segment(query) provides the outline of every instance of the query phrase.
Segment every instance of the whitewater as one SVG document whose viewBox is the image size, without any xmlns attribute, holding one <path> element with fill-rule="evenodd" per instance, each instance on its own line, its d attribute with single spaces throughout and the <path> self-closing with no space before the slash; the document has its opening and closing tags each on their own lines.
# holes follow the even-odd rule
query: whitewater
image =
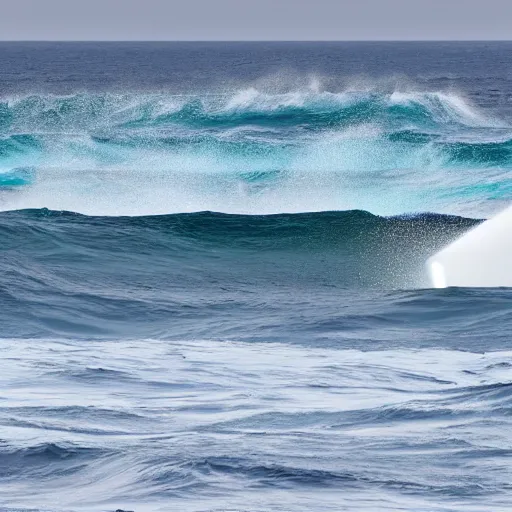
<svg viewBox="0 0 512 512">
<path fill-rule="evenodd" d="M 511 511 L 512 295 L 509 288 L 433 288 L 426 264 L 430 257 L 511 204 L 512 82 L 509 69 L 511 43 L 0 43 L 0 512 L 305 511 Z"/>
<path fill-rule="evenodd" d="M 455 93 L 432 92 L 320 91 L 316 80 L 303 89 L 277 95 L 251 88 L 222 95 L 114 95 L 30 96 L 4 100 L 0 113 L 2 165 L 0 185 L 11 193 L 2 195 L 0 208 L 7 210 L 45 207 L 94 215 L 145 215 L 203 211 L 258 214 L 360 209 L 383 215 L 430 211 L 464 215 L 469 202 L 475 216 L 492 213 L 503 206 L 509 188 L 504 170 L 511 158 L 511 130 L 503 121 L 486 116 Z"/>
</svg>

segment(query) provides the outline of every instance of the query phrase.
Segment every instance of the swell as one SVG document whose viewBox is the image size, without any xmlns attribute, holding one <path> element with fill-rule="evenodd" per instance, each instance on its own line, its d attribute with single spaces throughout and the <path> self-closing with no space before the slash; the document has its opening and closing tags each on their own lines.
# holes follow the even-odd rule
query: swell
<svg viewBox="0 0 512 512">
<path fill-rule="evenodd" d="M 204 213 L 141 217 L 89 217 L 70 213 L 36 210 L 4 213 L 0 217 L 0 235 L 4 241 L 0 269 L 0 294 L 3 306 L 0 316 L 4 327 L 4 336 L 38 337 L 43 336 L 110 337 L 114 335 L 159 337 L 178 336 L 198 338 L 213 336 L 228 337 L 232 335 L 274 339 L 282 329 L 298 337 L 323 336 L 343 328 L 355 333 L 367 323 L 374 327 L 403 321 L 391 312 L 385 316 L 372 312 L 363 319 L 356 310 L 347 309 L 339 318 L 339 293 L 359 296 L 361 290 L 392 290 L 429 286 L 424 266 L 427 258 L 477 222 L 469 219 L 428 214 L 410 217 L 386 218 L 359 211 L 263 216 L 251 216 Z M 421 301 L 415 306 L 411 305 L 411 319 L 422 306 Z M 481 320 L 487 321 L 487 309 L 482 309 Z M 311 319 L 297 324 L 297 316 Z"/>
<path fill-rule="evenodd" d="M 178 250 L 192 244 L 196 246 L 204 245 L 212 248 L 231 247 L 278 248 L 283 250 L 348 246 L 353 247 L 356 240 L 363 248 L 367 248 L 369 242 L 391 236 L 405 241 L 433 243 L 445 232 L 447 237 L 438 241 L 443 243 L 480 222 L 474 219 L 430 213 L 384 217 L 357 210 L 291 214 L 263 215 L 240 215 L 211 212 L 133 217 L 113 217 L 87 216 L 70 212 L 39 209 L 5 212 L 0 215 L 0 230 L 10 235 L 3 249 L 17 248 L 15 237 L 28 235 L 27 246 L 40 242 L 51 242 L 56 239 L 73 244 L 85 243 L 92 248 L 105 250 L 103 243 L 106 235 L 122 239 L 123 244 L 129 235 L 136 243 L 149 238 L 164 239 Z M 80 240 L 79 233 L 90 232 L 89 239 Z"/>
</svg>

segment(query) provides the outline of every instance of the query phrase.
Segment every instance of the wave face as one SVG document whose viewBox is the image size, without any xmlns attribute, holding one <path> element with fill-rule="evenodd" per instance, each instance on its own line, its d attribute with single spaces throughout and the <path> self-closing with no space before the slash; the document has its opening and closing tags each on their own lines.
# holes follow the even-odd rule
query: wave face
<svg viewBox="0 0 512 512">
<path fill-rule="evenodd" d="M 230 321 L 231 315 L 240 315 L 235 324 L 247 322 L 241 335 L 249 340 L 277 339 L 292 327 L 295 310 L 294 302 L 276 307 L 288 294 L 303 297 L 299 310 L 314 312 L 323 302 L 337 308 L 339 294 L 358 289 L 399 289 L 428 287 L 424 263 L 429 256 L 476 223 L 467 219 L 434 215 L 398 218 L 381 218 L 362 211 L 265 216 L 247 216 L 206 213 L 143 217 L 90 217 L 70 213 L 36 210 L 1 214 L 0 235 L 4 241 L 2 262 L 0 266 L 0 287 L 3 307 L 0 315 L 4 336 L 42 337 L 151 336 L 168 338 L 198 336 L 189 322 L 197 315 L 216 311 L 214 325 L 205 320 L 202 336 L 227 337 L 236 329 Z M 282 325 L 262 330 L 266 315 L 277 315 Z M 317 329 L 313 321 L 305 336 Z M 168 325 L 169 317 L 176 317 L 172 325 Z"/>
<path fill-rule="evenodd" d="M 5 99 L 0 105 L 0 208 L 6 210 L 44 207 L 93 215 L 151 215 L 210 210 L 228 213 L 264 214 L 359 209 L 382 215 L 432 211 L 478 217 L 501 209 L 510 192 L 507 171 L 512 164 L 512 129 L 503 121 L 482 112 L 456 93 L 364 90 L 326 91 L 315 81 L 307 87 L 284 92 L 253 88 L 202 94 L 83 93 L 66 96 L 36 95 Z"/>
</svg>

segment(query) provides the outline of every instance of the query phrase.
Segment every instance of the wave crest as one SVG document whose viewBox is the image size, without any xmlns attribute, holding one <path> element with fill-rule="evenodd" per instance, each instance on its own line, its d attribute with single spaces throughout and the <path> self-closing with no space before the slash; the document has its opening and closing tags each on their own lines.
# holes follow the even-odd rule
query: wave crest
<svg viewBox="0 0 512 512">
<path fill-rule="evenodd" d="M 254 88 L 247 88 L 232 93 L 193 95 L 151 94 L 77 94 L 64 97 L 35 95 L 4 100 L 0 107 L 0 126 L 5 130 L 9 128 L 66 129 L 87 129 L 103 127 L 164 124 L 169 123 L 231 123 L 235 125 L 265 120 L 276 123 L 287 121 L 286 114 L 295 116 L 294 122 L 311 122 L 323 126 L 363 121 L 367 122 L 406 119 L 421 126 L 425 123 L 454 123 L 472 126 L 493 126 L 496 122 L 486 118 L 460 96 L 441 92 L 397 92 L 355 91 L 335 92 L 304 90 L 281 93 L 261 92 Z"/>
</svg>

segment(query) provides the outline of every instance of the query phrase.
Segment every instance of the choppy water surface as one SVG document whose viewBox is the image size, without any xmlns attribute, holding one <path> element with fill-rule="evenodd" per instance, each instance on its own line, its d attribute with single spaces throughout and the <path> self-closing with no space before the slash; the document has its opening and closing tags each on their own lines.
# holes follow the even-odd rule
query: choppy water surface
<svg viewBox="0 0 512 512">
<path fill-rule="evenodd" d="M 0 315 L 2 358 L 0 362 L 0 510 L 12 511 L 305 510 L 512 510 L 510 449 L 512 294 L 508 289 L 430 289 L 425 260 L 482 220 L 509 205 L 512 151 L 510 43 L 210 44 L 0 44 L 0 89 Z"/>
</svg>

